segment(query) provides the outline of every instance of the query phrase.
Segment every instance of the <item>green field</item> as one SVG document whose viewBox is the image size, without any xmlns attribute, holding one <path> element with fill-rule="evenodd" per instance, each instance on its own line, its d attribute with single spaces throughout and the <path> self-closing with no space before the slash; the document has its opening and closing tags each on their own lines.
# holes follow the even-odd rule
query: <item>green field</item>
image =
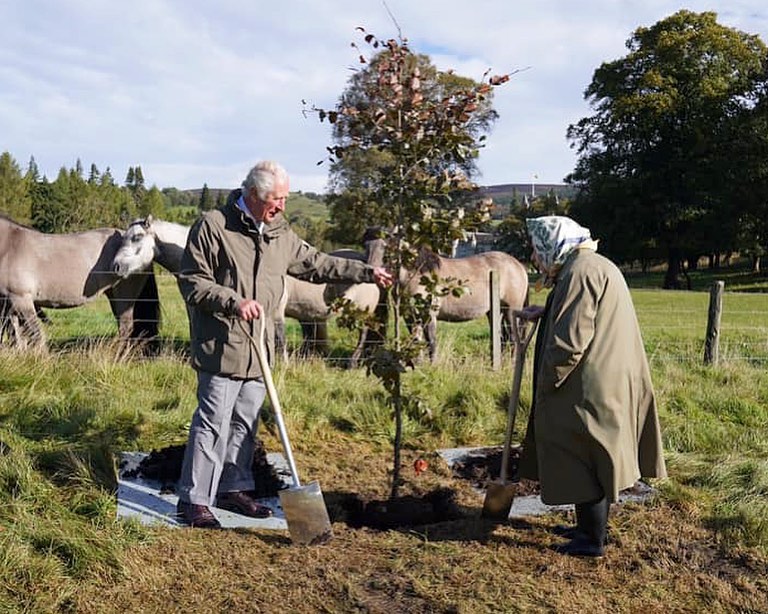
<svg viewBox="0 0 768 614">
<path fill-rule="evenodd" d="M 440 357 L 436 365 L 421 365 L 406 376 L 407 393 L 418 400 L 405 420 L 405 468 L 418 456 L 429 459 L 430 471 L 419 477 L 406 470 L 405 495 L 420 495 L 437 486 L 456 488 L 464 518 L 397 532 L 350 528 L 332 506 L 335 538 L 322 548 L 293 547 L 285 534 L 248 530 L 218 532 L 151 528 L 116 520 L 114 455 L 123 450 L 151 450 L 183 442 L 195 403 L 195 377 L 186 362 L 187 320 L 174 280 L 161 274 L 162 338 L 158 354 L 150 358 L 120 348 L 106 300 L 100 299 L 83 308 L 50 312 L 48 354 L 0 349 L 0 612 L 327 611 L 331 612 L 652 611 L 768 612 L 768 293 L 727 292 L 724 299 L 719 366 L 702 365 L 710 279 L 701 279 L 699 292 L 671 292 L 651 289 L 631 275 L 633 294 L 657 393 L 670 478 L 658 484 L 659 496 L 652 504 L 615 509 L 610 522 L 613 539 L 602 561 L 573 560 L 552 552 L 551 526 L 564 518 L 538 518 L 496 525 L 478 518 L 483 497 L 450 475 L 433 453 L 441 447 L 494 445 L 502 440 L 512 368 L 508 357 L 499 371 L 489 369 L 487 324 L 483 321 L 439 326 Z M 333 351 L 329 360 L 292 358 L 277 368 L 275 378 L 304 479 L 319 479 L 328 498 L 353 493 L 373 499 L 388 494 L 393 426 L 385 395 L 376 380 L 341 366 L 353 347 L 353 335 L 332 325 Z M 522 437 L 530 395 L 530 355 L 524 380 L 515 439 Z M 768 279 L 748 275 L 744 288 L 766 290 Z M 273 432 L 261 431 L 268 450 L 281 449 Z M 298 326 L 290 324 L 291 347 L 298 346 Z"/>
</svg>

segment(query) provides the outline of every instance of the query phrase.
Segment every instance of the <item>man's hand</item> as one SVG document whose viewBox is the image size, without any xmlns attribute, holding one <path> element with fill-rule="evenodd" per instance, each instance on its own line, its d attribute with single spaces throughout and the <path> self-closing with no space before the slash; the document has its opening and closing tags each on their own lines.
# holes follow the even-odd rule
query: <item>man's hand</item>
<svg viewBox="0 0 768 614">
<path fill-rule="evenodd" d="M 259 318 L 263 312 L 263 308 L 256 300 L 250 299 L 246 299 L 239 304 L 237 310 L 239 317 L 247 321 L 254 319 Z"/>
<path fill-rule="evenodd" d="M 386 288 L 390 287 L 393 283 L 394 279 L 393 275 L 383 267 L 376 267 L 373 272 L 374 280 L 377 285 L 382 288 Z"/>
</svg>

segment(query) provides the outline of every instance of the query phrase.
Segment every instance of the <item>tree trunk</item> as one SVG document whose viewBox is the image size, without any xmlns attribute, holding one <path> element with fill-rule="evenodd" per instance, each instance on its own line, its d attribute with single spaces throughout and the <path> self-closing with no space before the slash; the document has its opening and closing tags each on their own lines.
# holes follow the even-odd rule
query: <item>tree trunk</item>
<svg viewBox="0 0 768 614">
<path fill-rule="evenodd" d="M 663 289 L 681 289 L 680 277 L 682 272 L 682 257 L 678 248 L 671 247 L 668 252 L 667 269 L 663 284 Z"/>
<path fill-rule="evenodd" d="M 401 480 L 400 472 L 402 439 L 402 427 L 403 423 L 402 419 L 403 405 L 403 401 L 401 391 L 401 378 L 398 372 L 392 400 L 394 405 L 395 427 L 395 433 L 393 451 L 394 452 L 392 482 L 390 498 L 395 499 L 398 497 Z"/>
</svg>

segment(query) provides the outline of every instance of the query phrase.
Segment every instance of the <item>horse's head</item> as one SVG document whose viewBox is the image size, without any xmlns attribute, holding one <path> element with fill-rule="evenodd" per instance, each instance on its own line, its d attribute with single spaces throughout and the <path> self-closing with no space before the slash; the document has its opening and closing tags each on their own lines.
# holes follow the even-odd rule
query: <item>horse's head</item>
<svg viewBox="0 0 768 614">
<path fill-rule="evenodd" d="M 153 261 L 157 252 L 155 237 L 152 227 L 152 216 L 136 220 L 129 225 L 123 236 L 122 243 L 112 262 L 112 270 L 123 278 L 143 270 Z"/>
</svg>

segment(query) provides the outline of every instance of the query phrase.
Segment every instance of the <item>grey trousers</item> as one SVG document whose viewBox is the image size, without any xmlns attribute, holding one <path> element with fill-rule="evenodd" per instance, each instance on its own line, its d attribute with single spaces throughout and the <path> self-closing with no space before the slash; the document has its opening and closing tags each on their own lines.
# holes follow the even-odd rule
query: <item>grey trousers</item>
<svg viewBox="0 0 768 614">
<path fill-rule="evenodd" d="M 255 437 L 260 409 L 266 395 L 266 388 L 262 379 L 238 380 L 198 371 L 198 406 L 193 416 L 177 491 L 180 501 L 205 506 L 213 505 L 217 493 L 254 490 L 252 468 Z"/>
</svg>

